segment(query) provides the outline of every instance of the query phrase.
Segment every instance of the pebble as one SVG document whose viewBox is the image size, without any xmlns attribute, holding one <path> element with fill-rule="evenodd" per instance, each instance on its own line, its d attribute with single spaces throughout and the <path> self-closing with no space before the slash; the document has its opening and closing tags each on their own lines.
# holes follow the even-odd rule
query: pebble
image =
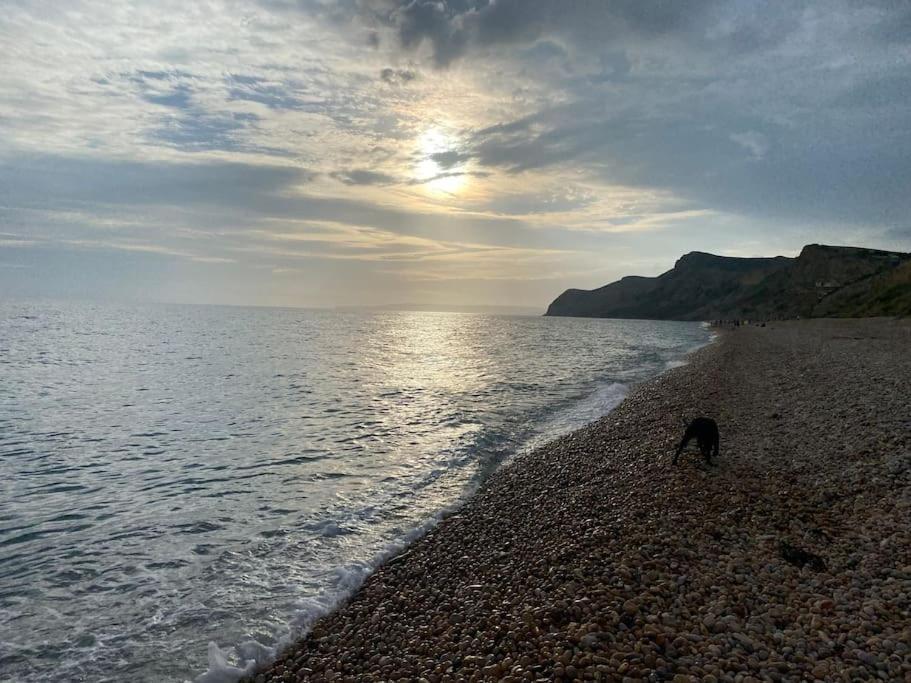
<svg viewBox="0 0 911 683">
<path fill-rule="evenodd" d="M 720 341 L 691 355 L 690 363 L 636 388 L 618 408 L 594 424 L 522 456 L 497 470 L 465 504 L 396 560 L 379 568 L 349 602 L 317 622 L 311 631 L 248 681 L 424 680 L 430 683 L 481 680 L 657 680 L 749 683 L 774 680 L 911 680 L 911 632 L 907 620 L 911 574 L 911 476 L 911 321 L 880 320 L 779 322 L 722 333 Z M 684 418 L 714 416 L 721 430 L 721 450 L 716 465 L 706 468 L 697 452 L 685 452 L 676 468 L 669 464 Z M 780 541 L 822 558 L 825 570 L 790 564 L 780 553 Z"/>
</svg>

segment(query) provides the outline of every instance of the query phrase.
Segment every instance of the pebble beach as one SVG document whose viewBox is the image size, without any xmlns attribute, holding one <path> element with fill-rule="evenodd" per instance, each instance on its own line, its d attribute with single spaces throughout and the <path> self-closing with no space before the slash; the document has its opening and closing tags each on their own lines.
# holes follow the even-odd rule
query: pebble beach
<svg viewBox="0 0 911 683">
<path fill-rule="evenodd" d="M 347 603 L 315 624 L 309 634 L 249 681 L 488 681 L 594 680 L 615 681 L 911 681 L 911 321 L 878 319 L 794 321 L 723 331 L 715 343 L 694 353 L 686 364 L 634 389 L 624 402 L 604 418 L 500 467 L 463 506 L 374 573 Z M 720 458 L 707 467 L 693 443 L 675 467 L 670 462 L 687 420 L 700 415 L 715 418 L 721 433 Z"/>
</svg>

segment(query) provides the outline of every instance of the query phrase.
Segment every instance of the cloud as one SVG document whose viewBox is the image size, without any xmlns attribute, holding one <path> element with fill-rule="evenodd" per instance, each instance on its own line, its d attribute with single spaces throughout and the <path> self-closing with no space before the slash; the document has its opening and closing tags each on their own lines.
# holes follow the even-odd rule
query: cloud
<svg viewBox="0 0 911 683">
<path fill-rule="evenodd" d="M 208 162 L 191 164 L 109 161 L 81 158 L 72 159 L 48 157 L 24 161 L 17 169 L 0 165 L 0 223 L 14 229 L 0 236 L 6 243 L 27 246 L 52 243 L 72 246 L 119 242 L 124 250 L 146 250 L 151 254 L 156 243 L 164 253 L 233 258 L 224 251 L 236 234 L 288 233 L 284 221 L 306 221 L 312 235 L 314 223 L 356 226 L 362 236 L 367 228 L 405 240 L 414 239 L 439 242 L 464 242 L 468 236 L 490 248 L 527 248 L 536 241 L 530 234 L 538 229 L 520 221 L 481 213 L 437 214 L 431 210 L 306 193 L 303 189 L 316 187 L 320 177 L 306 170 L 292 167 Z M 349 182 L 370 185 L 394 180 L 370 171 L 355 170 L 337 174 Z M 556 249 L 553 242 L 535 248 Z M 338 235 L 340 226 L 331 230 Z"/>
<path fill-rule="evenodd" d="M 353 169 L 353 170 L 333 172 L 329 175 L 349 186 L 360 185 L 389 185 L 396 182 L 395 178 L 386 174 L 363 169 Z"/>
<path fill-rule="evenodd" d="M 117 87 L 122 87 L 125 81 L 130 83 L 143 101 L 153 104 L 180 109 L 189 109 L 192 105 L 193 83 L 193 75 L 187 72 L 179 70 L 164 70 L 154 71 L 139 69 L 132 73 L 125 73 L 114 76 L 94 78 L 94 82 L 107 87 L 114 93 Z"/>
<path fill-rule="evenodd" d="M 411 179 L 408 184 L 414 186 L 423 185 L 427 185 L 449 178 L 469 177 L 476 178 L 485 178 L 491 175 L 489 172 L 481 171 L 446 171 L 425 177 Z"/>
<path fill-rule="evenodd" d="M 279 154 L 280 150 L 262 148 L 249 144 L 242 133 L 249 127 L 254 126 L 259 117 L 254 114 L 230 114 L 224 115 L 194 112 L 164 118 L 147 134 L 151 140 L 185 151 L 193 152 L 206 151 L 266 151 Z"/>
<path fill-rule="evenodd" d="M 405 85 L 417 78 L 417 73 L 409 69 L 395 69 L 387 67 L 380 70 L 380 79 L 383 81 L 392 85 Z"/>
<path fill-rule="evenodd" d="M 595 200 L 594 196 L 590 193 L 573 188 L 560 191 L 542 191 L 509 195 L 505 194 L 493 200 L 490 204 L 490 209 L 495 212 L 508 215 L 525 214 L 540 214 L 570 212 L 592 204 Z"/>
<path fill-rule="evenodd" d="M 740 145 L 749 151 L 753 159 L 760 160 L 765 156 L 769 146 L 768 141 L 765 136 L 754 131 L 747 131 L 742 133 L 732 133 L 730 136 L 731 140 Z"/>
<path fill-rule="evenodd" d="M 399 40 L 405 49 L 414 49 L 426 40 L 432 44 L 434 58 L 439 65 L 447 64 L 460 55 L 467 44 L 468 34 L 464 25 L 464 20 L 467 13 L 454 3 L 438 2 L 431 0 L 416 0 L 412 2 L 403 3 L 387 15 L 387 20 L 397 28 Z"/>
<path fill-rule="evenodd" d="M 356 12 L 363 21 L 384 26 L 393 30 L 402 49 L 414 51 L 427 44 L 437 66 L 446 67 L 473 49 L 496 45 L 534 42 L 543 37 L 561 36 L 583 45 L 602 44 L 620 35 L 655 37 L 700 26 L 701 19 L 717 4 L 711 0 L 695 4 L 668 2 L 640 2 L 636 0 L 616 0 L 602 3 L 586 2 L 560 3 L 547 0 L 404 0 L 368 0 L 358 6 Z"/>
<path fill-rule="evenodd" d="M 26 239 L 19 235 L 11 234 L 0 235 L 0 247 L 8 248 L 29 247 L 38 244 L 38 242 L 32 239 Z"/>
<path fill-rule="evenodd" d="M 424 283 L 455 277 L 507 282 L 537 275 L 555 288 L 588 271 L 597 279 L 641 265 L 636 254 L 647 253 L 649 269 L 693 248 L 757 253 L 795 250 L 803 241 L 852 240 L 872 246 L 906 244 L 911 168 L 911 59 L 907 9 L 893 2 L 782 3 L 761 7 L 738 0 L 561 2 L 540 0 L 262 0 L 244 5 L 215 0 L 204 7 L 165 0 L 142 4 L 81 0 L 78 14 L 25 1 L 5 8 L 0 37 L 9 57 L 0 78 L 0 213 L 6 245 L 50 263 L 68 250 L 91 263 L 88 252 L 191 268 L 212 259 L 253 289 L 270 269 L 299 273 L 298 291 L 317 289 L 328 279 L 344 279 L 351 298 L 369 281 L 372 296 L 393 291 L 397 272 Z M 507 256 L 525 248 L 549 253 L 532 265 Z M 293 229 L 278 224 L 299 220 L 349 227 Z M 490 265 L 486 251 L 463 245 L 487 245 L 502 259 Z M 267 236 L 297 234 L 294 245 Z"/>
<path fill-rule="evenodd" d="M 475 263 L 490 261 L 501 263 L 545 259 L 567 254 L 567 250 L 493 245 L 404 234 L 392 230 L 327 221 L 272 220 L 257 230 L 242 232 L 232 237 L 234 244 L 230 249 L 237 252 L 262 253 L 291 258 L 309 258 L 315 256 L 337 260 L 372 261 L 387 263 L 437 261 Z"/>
<path fill-rule="evenodd" d="M 456 151 L 446 151 L 444 152 L 435 153 L 430 155 L 430 159 L 443 169 L 449 169 L 465 162 L 471 158 L 470 154 L 463 153 Z"/>
<path fill-rule="evenodd" d="M 147 93 L 143 95 L 143 99 L 149 103 L 156 104 L 182 109 L 189 108 L 191 103 L 191 91 L 189 87 L 185 86 L 178 86 L 171 90 L 163 93 Z"/>
<path fill-rule="evenodd" d="M 118 251 L 136 252 L 161 256 L 181 258 L 200 263 L 223 264 L 234 263 L 235 259 L 201 254 L 165 247 L 160 245 L 131 241 L 77 240 L 58 240 L 47 242 L 56 245 L 63 245 L 83 249 L 107 251 L 113 250 Z"/>
<path fill-rule="evenodd" d="M 94 204 L 147 206 L 152 205 L 205 205 L 221 207 L 255 206 L 265 204 L 270 197 L 277 197 L 290 186 L 308 183 L 314 179 L 314 174 L 306 169 L 285 166 L 209 161 L 194 163 L 107 160 L 88 157 L 65 158 L 49 156 L 34 156 L 15 164 L 0 165 L 0 204 L 10 207 L 39 207 L 45 209 L 83 207 Z"/>
</svg>

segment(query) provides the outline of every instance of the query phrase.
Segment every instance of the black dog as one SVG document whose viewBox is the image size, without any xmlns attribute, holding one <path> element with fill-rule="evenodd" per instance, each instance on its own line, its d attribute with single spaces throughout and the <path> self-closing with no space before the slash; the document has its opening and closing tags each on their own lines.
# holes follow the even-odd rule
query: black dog
<svg viewBox="0 0 911 683">
<path fill-rule="evenodd" d="M 673 464 L 676 464 L 679 456 L 691 439 L 696 438 L 700 450 L 707 463 L 711 465 L 711 455 L 718 456 L 719 448 L 719 433 L 717 425 L 713 419 L 705 417 L 697 417 L 689 424 L 673 458 Z"/>
</svg>

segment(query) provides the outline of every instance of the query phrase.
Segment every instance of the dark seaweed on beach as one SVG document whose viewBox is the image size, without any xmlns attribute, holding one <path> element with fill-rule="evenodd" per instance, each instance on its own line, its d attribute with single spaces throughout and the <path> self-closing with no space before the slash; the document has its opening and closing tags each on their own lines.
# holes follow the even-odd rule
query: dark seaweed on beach
<svg viewBox="0 0 911 683">
<path fill-rule="evenodd" d="M 782 558 L 791 564 L 800 567 L 808 566 L 815 571 L 822 572 L 827 571 L 825 563 L 820 556 L 797 547 L 791 545 L 784 541 L 779 541 L 779 552 Z"/>
</svg>

